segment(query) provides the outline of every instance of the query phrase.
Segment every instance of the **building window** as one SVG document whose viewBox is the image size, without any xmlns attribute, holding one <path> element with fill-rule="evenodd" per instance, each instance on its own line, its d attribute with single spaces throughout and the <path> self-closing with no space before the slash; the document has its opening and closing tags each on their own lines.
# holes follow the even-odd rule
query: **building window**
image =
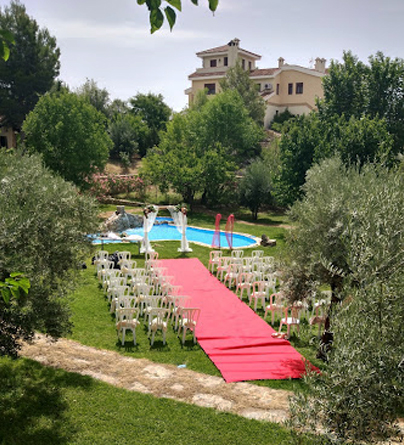
<svg viewBox="0 0 404 445">
<path fill-rule="evenodd" d="M 246 70 L 245 69 L 245 59 L 242 59 L 242 69 Z"/>
<path fill-rule="evenodd" d="M 252 63 L 250 60 L 248 63 L 249 71 L 253 70 L 252 69 Z"/>
<path fill-rule="evenodd" d="M 217 61 L 216 59 L 212 59 L 211 61 L 210 59 L 210 67 L 217 67 Z"/>
<path fill-rule="evenodd" d="M 280 85 L 278 82 L 276 85 L 276 95 L 279 95 L 280 93 Z"/>
<path fill-rule="evenodd" d="M 293 83 L 288 83 L 288 94 L 291 95 L 293 94 Z"/>
<path fill-rule="evenodd" d="M 228 58 L 226 55 L 224 58 L 224 66 L 228 66 Z"/>
<path fill-rule="evenodd" d="M 296 83 L 296 94 L 303 94 L 303 82 L 298 82 L 300 83 Z"/>
<path fill-rule="evenodd" d="M 207 94 L 210 95 L 214 95 L 216 92 L 216 84 L 214 83 L 210 84 L 206 84 L 205 83 L 204 88 L 207 89 Z"/>
<path fill-rule="evenodd" d="M 258 92 L 262 91 L 261 90 L 261 84 L 259 83 L 258 82 L 255 86 Z"/>
</svg>

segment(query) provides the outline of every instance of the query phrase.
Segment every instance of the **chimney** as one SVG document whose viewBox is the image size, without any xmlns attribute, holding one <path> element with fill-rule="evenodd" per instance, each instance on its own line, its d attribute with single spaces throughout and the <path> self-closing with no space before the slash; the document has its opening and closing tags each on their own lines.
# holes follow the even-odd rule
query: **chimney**
<svg viewBox="0 0 404 445">
<path fill-rule="evenodd" d="M 284 66 L 285 60 L 283 57 L 279 57 L 278 62 L 278 68 L 280 68 Z"/>
<path fill-rule="evenodd" d="M 238 52 L 240 40 L 237 38 L 232 39 L 228 44 L 229 48 L 228 57 L 228 66 L 233 68 L 236 64 L 238 57 Z"/>
<path fill-rule="evenodd" d="M 235 38 L 229 42 L 228 45 L 230 46 L 234 46 L 239 47 L 240 40 L 237 38 Z"/>
<path fill-rule="evenodd" d="M 315 70 L 320 72 L 325 74 L 326 68 L 325 69 L 326 59 L 317 57 L 315 60 Z"/>
</svg>

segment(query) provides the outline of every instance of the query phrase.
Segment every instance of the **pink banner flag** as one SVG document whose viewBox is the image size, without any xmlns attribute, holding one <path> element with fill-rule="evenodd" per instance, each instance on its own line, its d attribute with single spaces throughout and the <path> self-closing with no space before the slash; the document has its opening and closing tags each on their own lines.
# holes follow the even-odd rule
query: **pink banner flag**
<svg viewBox="0 0 404 445">
<path fill-rule="evenodd" d="M 233 240 L 234 220 L 234 215 L 232 214 L 228 217 L 226 225 L 225 230 L 226 237 L 230 251 L 233 247 Z"/>
<path fill-rule="evenodd" d="M 221 213 L 216 215 L 215 226 L 215 231 L 212 240 L 212 248 L 219 248 L 220 250 L 220 221 L 222 217 Z"/>
</svg>

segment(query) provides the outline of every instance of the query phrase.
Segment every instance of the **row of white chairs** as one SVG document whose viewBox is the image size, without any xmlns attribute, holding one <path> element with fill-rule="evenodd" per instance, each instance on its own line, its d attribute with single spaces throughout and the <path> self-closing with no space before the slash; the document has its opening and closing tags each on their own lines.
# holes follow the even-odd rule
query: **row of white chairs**
<svg viewBox="0 0 404 445">
<path fill-rule="evenodd" d="M 122 333 L 122 342 L 124 346 L 126 331 L 132 330 L 134 343 L 136 346 L 136 329 L 140 324 L 139 318 L 143 316 L 145 323 L 148 327 L 148 334 L 151 338 L 151 345 L 154 344 L 155 336 L 158 331 L 162 332 L 164 345 L 166 341 L 166 332 L 171 319 L 175 324 L 174 329 L 178 331 L 178 335 L 182 335 L 182 341 L 184 345 L 187 331 L 192 331 L 194 343 L 196 343 L 195 330 L 200 312 L 199 308 L 185 307 L 189 297 L 181 295 L 181 287 L 173 284 L 173 277 L 167 276 L 165 269 L 158 260 L 158 254 L 154 252 L 146 258 L 145 268 L 137 268 L 137 262 L 131 259 L 130 252 L 117 252 L 120 269 L 114 269 L 115 263 L 108 260 L 109 253 L 105 251 L 97 251 L 94 262 L 99 279 L 106 295 L 111 304 L 110 311 L 116 315 L 116 325 L 118 336 Z"/>
<path fill-rule="evenodd" d="M 212 274 L 216 271 L 218 278 L 231 289 L 235 285 L 235 292 L 241 300 L 247 294 L 249 306 L 253 303 L 254 311 L 257 311 L 258 301 L 264 310 L 264 320 L 271 312 L 271 324 L 274 325 L 276 316 L 280 317 L 279 331 L 276 336 L 290 337 L 291 328 L 295 326 L 299 334 L 300 319 L 305 316 L 311 325 L 318 325 L 318 335 L 320 335 L 321 329 L 325 322 L 327 309 L 330 297 L 311 300 L 311 317 L 309 313 L 309 304 L 305 302 L 297 302 L 289 305 L 282 292 L 276 292 L 277 279 L 280 281 L 276 274 L 274 258 L 265 256 L 262 250 L 253 251 L 250 257 L 244 257 L 244 252 L 240 250 L 233 250 L 230 256 L 224 257 L 222 251 L 210 251 L 209 269 Z M 287 327 L 286 335 L 281 333 L 283 326 Z M 326 297 L 323 292 L 322 297 Z"/>
</svg>

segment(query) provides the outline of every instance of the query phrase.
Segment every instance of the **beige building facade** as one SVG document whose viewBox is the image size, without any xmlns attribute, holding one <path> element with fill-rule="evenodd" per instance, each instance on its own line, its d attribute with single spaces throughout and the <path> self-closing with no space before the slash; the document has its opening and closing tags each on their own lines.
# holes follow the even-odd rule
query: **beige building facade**
<svg viewBox="0 0 404 445">
<path fill-rule="evenodd" d="M 11 127 L 1 127 L 0 125 L 0 149 L 3 148 L 11 148 L 16 147 L 16 135 L 14 131 L 13 131 Z M 0 119 L 0 123 L 1 125 L 1 121 Z"/>
<path fill-rule="evenodd" d="M 239 39 L 235 38 L 226 45 L 210 49 L 195 54 L 202 59 L 202 66 L 189 76 L 193 85 L 184 92 L 188 95 L 189 104 L 192 103 L 198 91 L 206 88 L 208 95 L 217 94 L 220 90 L 219 81 L 225 76 L 228 69 L 235 66 L 238 60 L 244 69 L 249 71 L 250 78 L 257 84 L 257 89 L 266 103 L 265 128 L 268 128 L 275 115 L 288 109 L 291 113 L 296 115 L 305 114 L 316 108 L 316 98 L 323 98 L 322 78 L 326 75 L 325 59 L 320 58 L 316 59 L 314 68 L 306 68 L 301 66 L 287 64 L 283 58 L 278 58 L 278 66 L 275 68 L 259 69 L 255 63 L 260 60 L 261 56 L 241 48 Z"/>
</svg>

